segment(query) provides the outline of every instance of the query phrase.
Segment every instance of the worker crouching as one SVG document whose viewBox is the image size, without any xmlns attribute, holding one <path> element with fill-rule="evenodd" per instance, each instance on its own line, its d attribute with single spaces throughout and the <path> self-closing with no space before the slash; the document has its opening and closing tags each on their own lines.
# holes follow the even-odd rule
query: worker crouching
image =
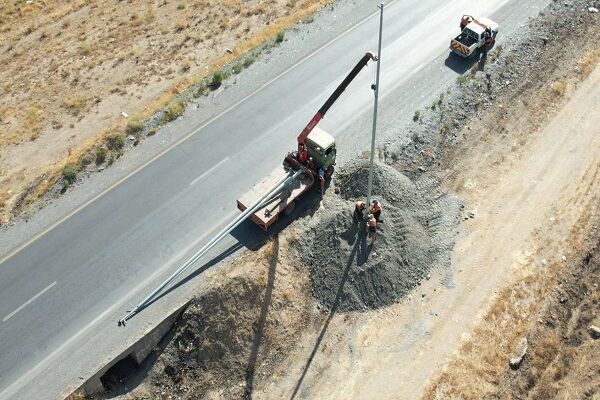
<svg viewBox="0 0 600 400">
<path fill-rule="evenodd" d="M 354 221 L 359 222 L 363 220 L 364 218 L 364 211 L 366 210 L 366 206 L 365 202 L 361 201 L 357 201 L 355 205 L 355 208 L 353 213 L 353 217 Z"/>
<path fill-rule="evenodd" d="M 371 203 L 370 214 L 372 214 L 377 222 L 383 222 L 380 218 L 381 214 L 381 206 L 380 202 L 376 199 L 373 199 Z"/>
</svg>

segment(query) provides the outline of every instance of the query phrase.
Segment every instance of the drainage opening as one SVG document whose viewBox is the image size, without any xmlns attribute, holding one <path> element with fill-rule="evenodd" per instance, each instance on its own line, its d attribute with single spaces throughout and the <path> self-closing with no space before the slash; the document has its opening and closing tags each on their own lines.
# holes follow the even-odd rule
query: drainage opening
<svg viewBox="0 0 600 400">
<path fill-rule="evenodd" d="M 139 365 L 134 358 L 132 353 L 126 357 L 118 362 L 106 371 L 106 373 L 102 376 L 100 378 L 102 385 L 107 392 L 113 389 L 129 378 L 139 367 Z"/>
</svg>

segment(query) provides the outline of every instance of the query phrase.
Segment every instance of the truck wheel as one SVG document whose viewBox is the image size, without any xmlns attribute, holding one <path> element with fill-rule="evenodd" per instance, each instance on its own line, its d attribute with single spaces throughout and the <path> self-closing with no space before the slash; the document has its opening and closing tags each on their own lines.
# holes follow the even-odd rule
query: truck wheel
<svg viewBox="0 0 600 400">
<path fill-rule="evenodd" d="M 284 215 L 289 215 L 294 211 L 295 207 L 295 202 L 290 202 L 284 210 Z"/>
<path fill-rule="evenodd" d="M 327 180 L 331 179 L 332 176 L 335 171 L 335 170 L 334 166 L 329 166 L 326 171 L 325 174 L 325 179 Z"/>
</svg>

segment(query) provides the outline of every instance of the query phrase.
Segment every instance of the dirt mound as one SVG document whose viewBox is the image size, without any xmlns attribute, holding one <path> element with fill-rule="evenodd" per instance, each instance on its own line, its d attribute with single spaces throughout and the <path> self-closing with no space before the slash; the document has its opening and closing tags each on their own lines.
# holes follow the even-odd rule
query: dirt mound
<svg viewBox="0 0 600 400">
<path fill-rule="evenodd" d="M 165 394 L 180 399 L 230 399 L 250 398 L 257 381 L 277 370 L 282 360 L 296 341 L 304 325 L 309 324 L 314 316 L 307 272 L 287 262 L 285 246 L 279 246 L 279 240 L 275 238 L 264 246 L 260 251 L 246 255 L 235 261 L 229 270 L 191 303 L 161 346 L 165 350 L 150 359 L 156 360 L 147 369 L 147 379 L 142 376 L 143 384 L 131 391 L 118 387 L 115 393 L 124 392 L 120 399 L 164 398 Z M 106 398 L 114 398 L 112 393 Z"/>
<path fill-rule="evenodd" d="M 171 343 L 165 350 L 149 375 L 154 387 L 166 387 L 175 389 L 181 395 L 188 393 L 204 396 L 216 385 L 222 385 L 227 398 L 241 398 L 245 388 L 245 373 L 256 328 L 259 321 L 263 287 L 255 281 L 242 277 L 235 278 L 222 288 L 210 292 L 206 295 L 193 301 L 180 320 Z M 228 379 L 242 385 L 224 385 Z M 230 371 L 225 376 L 221 371 Z"/>
<path fill-rule="evenodd" d="M 311 218 L 304 233 L 300 235 L 297 248 L 301 258 L 309 267 L 313 294 L 320 303 L 331 309 L 347 311 L 384 307 L 397 301 L 419 283 L 433 267 L 448 267 L 460 205 L 457 200 L 446 194 L 436 192 L 437 182 L 429 177 L 414 182 L 390 166 L 376 163 L 373 194 L 382 202 L 384 223 L 379 224 L 379 235 L 373 247 L 368 243 L 363 223 L 356 224 L 351 217 L 355 199 L 365 197 L 368 174 L 368 163 L 362 160 L 349 164 L 336 175 L 336 186 L 341 196 L 331 195 L 326 198 L 324 205 L 327 211 L 322 218 Z M 450 271 L 446 268 L 447 283 L 451 284 Z"/>
</svg>

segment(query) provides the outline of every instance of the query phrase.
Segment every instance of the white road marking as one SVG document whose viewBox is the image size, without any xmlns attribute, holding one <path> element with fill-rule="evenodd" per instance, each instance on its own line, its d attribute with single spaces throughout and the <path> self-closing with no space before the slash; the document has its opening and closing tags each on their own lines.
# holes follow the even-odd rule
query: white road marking
<svg viewBox="0 0 600 400">
<path fill-rule="evenodd" d="M 20 311 L 37 299 L 39 297 L 56 285 L 58 283 L 55 281 L 49 285 L 44 289 L 37 294 L 11 313 L 4 317 L 2 321 L 5 322 Z"/>
<path fill-rule="evenodd" d="M 203 178 L 215 170 L 224 163 L 229 160 L 229 157 L 225 157 L 225 158 L 211 168 L 207 171 L 205 172 L 197 178 L 193 180 L 190 184 L 191 187 L 193 185 Z"/>
<path fill-rule="evenodd" d="M 53 360 L 56 356 L 69 346 L 76 340 L 96 326 L 100 321 L 116 310 L 123 307 L 133 296 L 127 295 L 122 298 L 96 317 L 53 351 L 11 384 L 0 392 L 0 400 L 8 400 L 14 398 L 15 394 L 20 390 L 42 371 L 41 370 L 48 367 L 48 363 Z M 129 293 L 139 294 L 141 290 L 147 286 L 170 268 L 173 268 L 175 264 L 171 263 L 165 263 L 162 267 L 158 269 L 144 280 L 134 287 Z M 218 228 L 214 228 L 205 234 L 191 245 L 182 250 L 172 259 L 177 260 L 181 259 L 195 247 L 196 247 L 209 236 L 214 234 Z M 225 217 L 226 220 L 230 219 L 238 211 L 233 211 Z M 96 365 L 100 368 L 102 361 Z M 110 355 L 116 357 L 118 353 Z M 116 325 L 117 318 L 113 321 Z"/>
</svg>

